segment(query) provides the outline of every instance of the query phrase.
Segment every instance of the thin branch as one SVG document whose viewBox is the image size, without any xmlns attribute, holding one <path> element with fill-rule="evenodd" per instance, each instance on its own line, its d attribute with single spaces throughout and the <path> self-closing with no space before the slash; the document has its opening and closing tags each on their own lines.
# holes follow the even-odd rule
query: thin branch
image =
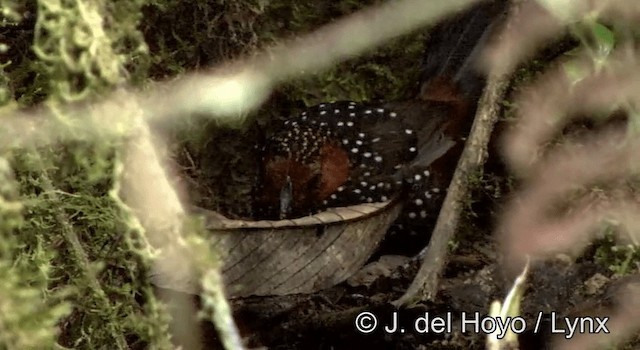
<svg viewBox="0 0 640 350">
<path fill-rule="evenodd" d="M 170 182 L 163 163 L 162 143 L 158 140 L 153 140 L 149 126 L 140 116 L 132 126 L 135 132 L 124 146 L 123 169 L 120 180 L 121 185 L 120 194 L 126 204 L 139 220 L 150 246 L 157 254 L 153 262 L 151 281 L 159 287 L 181 290 L 178 286 L 197 284 L 198 260 L 206 260 L 198 255 L 199 251 L 194 252 L 184 238 L 189 234 L 185 224 L 186 214 L 177 194 Z M 180 344 L 189 348 L 201 348 L 200 337 L 196 323 L 185 325 L 197 312 L 185 295 L 174 293 L 165 295 L 172 315 L 172 333 Z M 217 289 L 224 289 L 223 285 L 218 285 Z"/>
<path fill-rule="evenodd" d="M 449 242 L 454 236 L 459 223 L 464 201 L 469 196 L 470 186 L 468 181 L 469 175 L 480 173 L 487 156 L 487 149 L 490 137 L 498 117 L 502 99 L 508 85 L 508 80 L 506 76 L 497 76 L 492 74 L 479 104 L 478 110 L 466 145 L 451 182 L 428 247 L 423 258 L 421 268 L 410 286 L 404 295 L 393 303 L 397 306 L 413 304 L 423 300 L 433 300 L 436 295 L 440 276 L 446 263 Z"/>
</svg>

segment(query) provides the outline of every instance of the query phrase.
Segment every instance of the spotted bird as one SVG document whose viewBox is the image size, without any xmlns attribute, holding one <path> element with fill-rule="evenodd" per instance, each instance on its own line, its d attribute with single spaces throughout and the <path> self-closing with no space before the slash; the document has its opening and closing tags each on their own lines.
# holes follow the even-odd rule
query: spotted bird
<svg viewBox="0 0 640 350">
<path fill-rule="evenodd" d="M 431 30 L 426 42 L 426 50 L 421 67 L 420 88 L 415 97 L 407 101 L 377 102 L 339 101 L 315 105 L 286 120 L 260 147 L 260 175 L 256 185 L 255 212 L 260 219 L 281 219 L 309 215 L 330 207 L 386 201 L 398 195 L 404 203 L 403 221 L 410 224 L 431 218 L 436 214 L 460 153 L 474 113 L 478 97 L 484 85 L 484 77 L 474 68 L 478 53 L 492 31 L 494 20 L 504 9 L 504 1 L 484 1 L 470 9 L 438 25 Z"/>
</svg>

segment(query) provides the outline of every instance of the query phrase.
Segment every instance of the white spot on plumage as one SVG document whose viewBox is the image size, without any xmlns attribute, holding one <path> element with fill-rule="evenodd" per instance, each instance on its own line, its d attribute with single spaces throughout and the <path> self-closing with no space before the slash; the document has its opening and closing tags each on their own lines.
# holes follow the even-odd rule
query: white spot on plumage
<svg viewBox="0 0 640 350">
<path fill-rule="evenodd" d="M 340 121 L 337 123 L 337 126 L 341 126 L 339 127 L 344 126 L 344 122 Z"/>
<path fill-rule="evenodd" d="M 366 199 L 368 203 L 369 203 L 373 202 L 373 199 L 371 197 L 367 197 L 367 199 Z"/>
<path fill-rule="evenodd" d="M 336 200 L 334 199 L 338 199 L 337 198 L 336 194 L 331 194 L 330 198 Z"/>
<path fill-rule="evenodd" d="M 430 192 L 429 191 L 425 191 L 424 196 L 426 197 L 424 198 L 431 199 L 432 197 L 432 196 Z"/>
<path fill-rule="evenodd" d="M 434 188 L 433 187 L 432 192 L 437 193 L 441 192 L 440 191 L 440 189 L 438 188 Z"/>
<path fill-rule="evenodd" d="M 342 143 L 345 145 L 349 144 L 349 140 L 348 139 L 344 139 L 343 138 Z"/>
<path fill-rule="evenodd" d="M 351 149 L 351 152 L 354 153 L 358 153 L 359 151 L 359 149 L 355 147 Z"/>
<path fill-rule="evenodd" d="M 431 176 L 430 175 L 430 172 L 427 170 L 426 170 L 422 173 L 427 177 Z"/>
<path fill-rule="evenodd" d="M 385 184 L 383 182 L 379 182 L 377 185 L 377 187 L 381 188 L 384 187 Z"/>
<path fill-rule="evenodd" d="M 364 143 L 360 140 L 356 140 L 356 142 L 354 142 L 358 145 L 362 145 Z"/>
<path fill-rule="evenodd" d="M 384 109 L 382 108 L 378 108 L 377 111 L 379 113 L 384 113 Z"/>
<path fill-rule="evenodd" d="M 350 127 L 354 125 L 354 123 L 350 121 L 345 124 Z"/>
<path fill-rule="evenodd" d="M 409 218 L 414 219 L 415 219 L 417 215 L 415 214 L 417 213 L 411 212 L 409 213 L 408 214 Z"/>
<path fill-rule="evenodd" d="M 413 130 L 409 129 L 405 129 L 405 133 L 409 135 L 411 135 L 413 132 Z"/>
<path fill-rule="evenodd" d="M 325 115 L 326 113 L 326 111 L 322 110 L 322 112 L 321 110 L 319 114 L 321 115 Z"/>
<path fill-rule="evenodd" d="M 326 104 L 325 103 L 321 103 L 320 105 L 319 103 L 319 108 L 325 108 Z"/>
<path fill-rule="evenodd" d="M 372 111 L 368 109 L 363 112 L 366 114 L 371 114 L 372 112 Z"/>
<path fill-rule="evenodd" d="M 363 138 L 365 137 L 365 134 L 363 133 L 358 133 L 358 137 Z"/>
<path fill-rule="evenodd" d="M 423 210 L 419 212 L 421 213 L 420 214 L 421 218 L 426 218 L 427 216 L 427 212 Z"/>
<path fill-rule="evenodd" d="M 340 110 L 339 109 L 335 109 L 334 112 L 335 114 L 339 114 L 340 112 Z"/>
<path fill-rule="evenodd" d="M 378 137 L 371 140 L 372 143 L 376 143 L 380 141 L 380 138 Z"/>
<path fill-rule="evenodd" d="M 353 193 L 358 194 L 360 194 L 362 191 L 359 189 L 355 189 L 354 188 Z"/>
<path fill-rule="evenodd" d="M 414 176 L 414 178 L 417 182 L 418 181 L 422 178 L 421 175 L 417 174 Z"/>
<path fill-rule="evenodd" d="M 350 104 L 348 107 L 348 109 L 354 109 L 355 107 L 355 106 Z"/>
<path fill-rule="evenodd" d="M 410 147 L 409 150 L 411 152 L 416 152 L 416 148 L 414 147 Z"/>
<path fill-rule="evenodd" d="M 350 117 L 355 117 L 356 115 L 356 114 L 352 112 L 352 113 L 349 114 Z"/>
<path fill-rule="evenodd" d="M 383 158 L 380 156 L 376 156 L 374 159 L 375 161 L 379 163 L 380 162 L 382 162 Z"/>
<path fill-rule="evenodd" d="M 388 115 L 392 118 L 394 118 L 398 115 L 394 112 L 392 112 Z"/>
<path fill-rule="evenodd" d="M 415 200 L 415 204 L 418 206 L 422 206 L 424 202 L 423 201 L 423 200 L 419 198 Z"/>
<path fill-rule="evenodd" d="M 377 186 L 373 185 L 368 188 L 372 191 L 376 189 L 376 187 Z"/>
<path fill-rule="evenodd" d="M 362 155 L 366 158 L 369 158 L 373 155 L 369 152 L 366 152 Z"/>
<path fill-rule="evenodd" d="M 360 181 L 360 185 L 363 187 L 366 187 L 368 185 L 367 182 L 362 181 L 361 183 Z"/>
<path fill-rule="evenodd" d="M 381 201 L 383 201 L 383 202 L 388 200 L 388 198 L 387 197 L 383 195 L 382 197 L 381 195 Z"/>
</svg>

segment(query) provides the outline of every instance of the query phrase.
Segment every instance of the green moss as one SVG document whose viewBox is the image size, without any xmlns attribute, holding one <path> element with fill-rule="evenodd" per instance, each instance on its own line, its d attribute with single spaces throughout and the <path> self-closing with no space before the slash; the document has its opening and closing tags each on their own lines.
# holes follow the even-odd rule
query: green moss
<svg viewBox="0 0 640 350">
<path fill-rule="evenodd" d="M 392 100 L 409 96 L 415 91 L 423 46 L 422 33 L 414 33 L 399 38 L 388 44 L 319 72 L 277 86 L 271 97 L 264 105 L 231 128 L 223 128 L 215 123 L 196 118 L 175 137 L 183 146 L 173 149 L 183 171 L 195 179 L 192 199 L 199 205 L 234 215 L 247 215 L 250 211 L 250 195 L 255 165 L 255 156 L 251 146 L 262 134 L 271 130 L 274 122 L 298 112 L 299 108 L 325 101 L 350 99 L 358 101 L 379 99 Z M 166 2 L 151 2 L 144 8 L 145 16 L 142 27 L 154 61 L 149 72 L 152 78 L 165 78 L 185 71 L 219 63 L 232 58 L 250 56 L 258 49 L 266 48 L 288 39 L 303 35 L 337 19 L 379 1 L 324 1 L 302 3 L 288 0 L 268 1 L 251 1 L 242 2 L 221 1 L 217 2 L 186 1 Z M 170 22 L 171 26 L 156 25 Z"/>
<path fill-rule="evenodd" d="M 206 2 L 200 1 L 150 2 L 145 8 L 145 16 L 142 27 L 153 57 L 151 77 L 164 77 L 178 74 L 188 69 L 212 65 L 233 58 L 250 55 L 258 48 L 264 48 L 286 39 L 305 34 L 327 23 L 378 1 L 357 2 L 344 0 L 336 2 L 324 1 L 309 3 L 299 3 L 292 1 L 267 1 L 254 0 L 239 3 L 230 1 Z M 322 100 L 345 99 L 363 100 L 380 98 L 393 99 L 405 95 L 408 89 L 416 80 L 422 49 L 422 38 L 420 33 L 406 36 L 361 57 L 355 58 L 312 76 L 286 84 L 275 92 L 287 97 L 290 101 L 302 101 L 308 105 Z M 169 27 L 158 23 L 172 23 Z M 267 105 L 265 109 L 270 109 L 271 105 Z"/>
<path fill-rule="evenodd" d="M 401 39 L 392 45 L 386 46 L 364 56 L 347 61 L 332 68 L 327 71 L 316 74 L 308 78 L 296 80 L 282 87 L 283 93 L 293 99 L 302 101 L 306 105 L 316 104 L 323 101 L 340 100 L 349 100 L 362 101 L 379 99 L 394 100 L 407 97 L 418 80 L 420 58 L 422 49 L 422 41 L 420 35 L 413 35 Z"/>
<path fill-rule="evenodd" d="M 379 99 L 391 100 L 406 97 L 417 80 L 423 47 L 423 39 L 421 33 L 414 33 L 395 40 L 377 49 L 306 78 L 292 81 L 281 88 L 281 92 L 293 101 L 300 100 L 306 105 L 316 104 L 323 101 L 351 99 L 357 101 Z M 287 20 L 269 21 L 258 31 L 261 42 L 269 44 L 280 39 L 303 34 L 331 21 L 354 12 L 359 9 L 380 2 L 376 1 L 357 2 L 353 1 L 342 1 L 334 2 L 322 1 L 303 5 L 286 2 L 282 2 L 265 9 L 265 14 L 271 18 L 286 18 Z"/>
<path fill-rule="evenodd" d="M 124 345 L 126 339 L 137 339 L 133 342 L 141 342 L 168 345 L 166 316 L 153 295 L 152 288 L 146 277 L 148 262 L 144 251 L 139 249 L 138 233 L 127 226 L 127 215 L 108 194 L 112 187 L 113 145 L 108 143 L 90 144 L 66 144 L 57 148 L 32 150 L 28 152 L 17 152 L 13 158 L 13 164 L 16 169 L 27 219 L 18 231 L 23 249 L 20 256 L 25 260 L 42 254 L 35 249 L 46 249 L 50 252 L 57 252 L 52 257 L 52 267 L 44 290 L 53 291 L 73 286 L 65 297 L 73 306 L 73 311 L 63 324 L 61 340 L 63 345 L 75 348 L 91 348 L 100 347 L 119 337 Z M 70 236 L 77 239 L 79 246 L 75 246 Z M 140 298 L 145 299 L 146 303 L 140 303 Z M 82 255 L 87 257 L 88 261 L 82 260 Z"/>
<path fill-rule="evenodd" d="M 10 253 L 2 254 L 0 273 L 4 282 L 3 303 L 21 310 L 8 309 L 3 305 L 3 315 L 16 315 L 2 320 L 4 328 L 0 340 L 10 348 L 52 348 L 55 342 L 73 348 L 126 348 L 153 344 L 157 348 L 170 348 L 167 313 L 156 299 L 147 277 L 148 253 L 141 248 L 140 233 L 128 224 L 128 213 L 108 194 L 113 186 L 115 153 L 120 143 L 106 140 L 89 140 L 78 134 L 77 140 L 49 147 L 15 150 L 9 156 L 15 172 L 24 218 L 11 232 L 13 239 Z M 30 105 L 44 100 L 48 103 L 80 100 L 99 96 L 126 81 L 137 85 L 147 81 L 148 56 L 142 35 L 137 29 L 142 1 L 96 1 L 64 3 L 43 0 L 29 4 L 17 4 L 16 14 L 28 9 L 37 14 L 32 29 L 28 29 L 29 20 L 9 28 L 18 40 L 8 42 L 10 59 L 3 72 L 9 102 L 15 99 L 23 105 Z"/>
<path fill-rule="evenodd" d="M 71 348 L 140 347 L 169 348 L 168 313 L 155 296 L 146 274 L 150 259 L 137 228 L 132 222 L 130 215 L 109 193 L 114 188 L 120 142 L 113 140 L 89 140 L 79 134 L 75 140 L 46 147 L 15 150 L 7 154 L 17 178 L 12 188 L 15 203 L 25 208 L 20 213 L 9 206 L 0 207 L 0 259 L 1 294 L 6 297 L 0 303 L 3 313 L 16 316 L 2 320 L 8 331 L 0 332 L 0 347 L 35 348 L 52 348 L 55 342 Z M 283 0 L 215 1 L 175 1 L 135 0 L 62 2 L 49 0 L 33 2 L 0 0 L 3 9 L 13 9 L 6 13 L 7 34 L 8 60 L 0 63 L 0 106 L 15 104 L 28 107 L 42 102 L 54 107 L 59 103 L 97 98 L 124 83 L 142 86 L 153 80 L 167 78 L 254 52 L 286 38 L 302 34 L 377 1 L 358 2 L 350 0 L 303 3 Z M 236 130 L 224 129 L 212 122 L 203 127 L 202 119 L 193 119 L 193 124 L 178 136 L 193 154 L 202 177 L 222 180 L 209 192 L 203 192 L 210 202 L 224 197 L 239 207 L 245 205 L 238 197 L 248 198 L 248 193 L 224 181 L 249 182 L 251 171 L 236 165 L 251 160 L 238 151 L 258 136 L 257 128 L 266 126 L 271 118 L 285 116 L 297 107 L 327 100 L 348 99 L 359 100 L 400 98 L 408 94 L 416 80 L 422 47 L 422 35 L 413 34 L 322 72 L 281 85 L 267 103 Z M 22 18 L 21 13 L 32 13 L 38 17 Z"/>
<path fill-rule="evenodd" d="M 604 230 L 604 237 L 593 243 L 597 247 L 594 258 L 596 262 L 612 271 L 616 276 L 623 276 L 631 273 L 635 273 L 640 265 L 640 246 L 633 244 L 620 244 L 615 237 L 615 226 L 607 225 Z"/>
<path fill-rule="evenodd" d="M 0 334 L 0 348 L 9 349 L 53 349 L 58 335 L 57 322 L 69 313 L 71 305 L 61 300 L 70 288 L 63 288 L 55 290 L 47 290 L 53 268 L 50 262 L 53 252 L 39 239 L 28 245 L 29 249 L 25 250 L 26 243 L 20 234 L 20 227 L 26 223 L 22 215 L 22 205 L 17 194 L 18 184 L 14 181 L 7 160 L 0 157 L 0 278 L 2 282 L 0 286 L 0 315 L 2 315 L 2 330 Z"/>
</svg>

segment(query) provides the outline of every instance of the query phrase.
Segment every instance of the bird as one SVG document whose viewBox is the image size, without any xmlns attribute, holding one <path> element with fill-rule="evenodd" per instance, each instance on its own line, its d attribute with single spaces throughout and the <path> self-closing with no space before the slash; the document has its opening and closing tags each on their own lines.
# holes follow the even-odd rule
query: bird
<svg viewBox="0 0 640 350">
<path fill-rule="evenodd" d="M 258 218 L 277 220 L 310 215 L 329 208 L 365 203 L 383 202 L 396 198 L 402 199 L 404 207 L 401 221 L 414 226 L 434 217 L 445 193 L 472 121 L 479 96 L 484 86 L 485 77 L 475 68 L 479 53 L 491 34 L 506 2 L 487 0 L 431 28 L 425 44 L 425 53 L 421 65 L 418 90 L 414 97 L 403 101 L 335 101 L 316 104 L 285 120 L 259 147 L 259 170 L 255 188 L 254 213 Z"/>
</svg>

